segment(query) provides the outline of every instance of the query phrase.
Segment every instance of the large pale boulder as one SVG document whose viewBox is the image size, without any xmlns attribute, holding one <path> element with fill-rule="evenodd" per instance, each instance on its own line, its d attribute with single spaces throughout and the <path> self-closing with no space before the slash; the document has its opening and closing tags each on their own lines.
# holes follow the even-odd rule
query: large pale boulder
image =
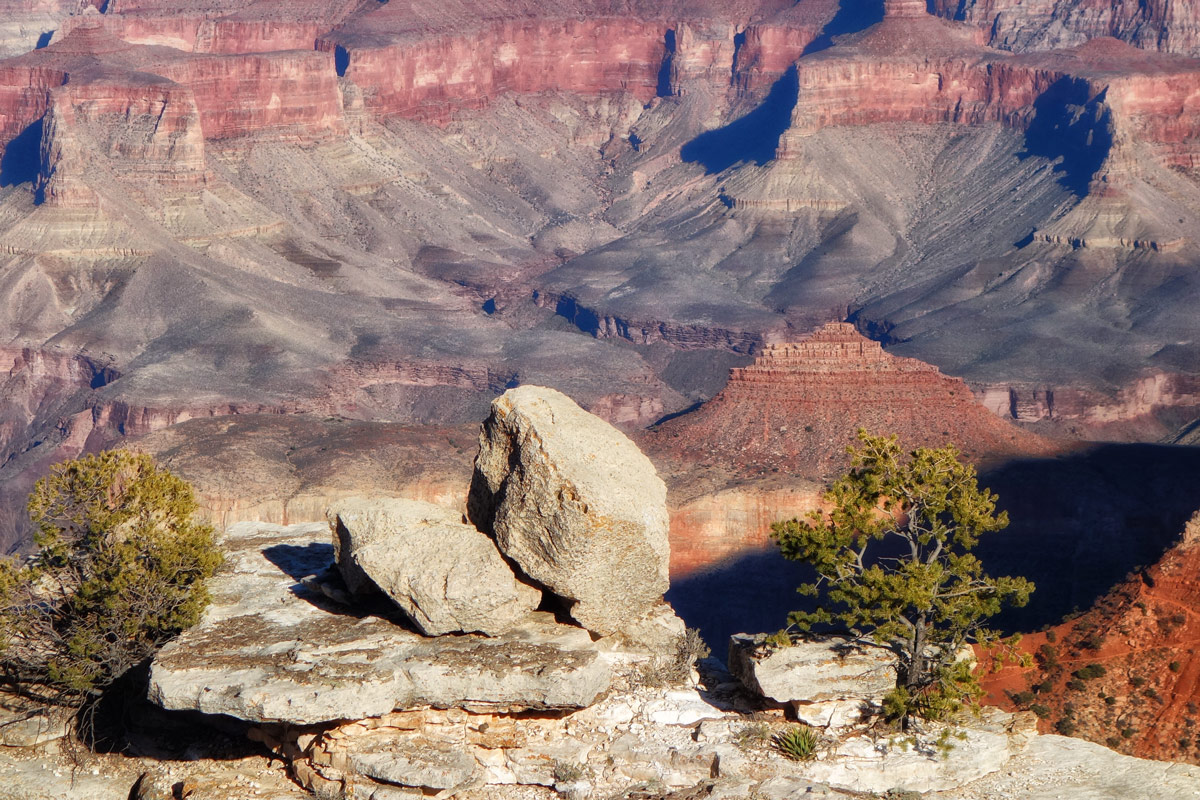
<svg viewBox="0 0 1200 800">
<path fill-rule="evenodd" d="M 524 619 L 541 601 L 541 591 L 519 581 L 490 538 L 463 522 L 459 511 L 414 500 L 394 499 L 351 499 L 334 504 L 328 511 L 338 567 L 352 590 L 362 591 L 363 578 L 386 593 L 427 636 L 461 632 L 476 632 L 492 635 L 503 633 Z"/>
<path fill-rule="evenodd" d="M 560 392 L 540 387 L 525 386 L 510 390 L 492 402 L 491 413 L 483 426 L 468 503 L 468 516 L 480 529 L 493 535 L 501 551 L 533 579 L 572 603 L 571 616 L 590 630 L 605 635 L 620 632 L 633 620 L 650 614 L 667 589 L 669 552 L 666 489 L 648 458 L 620 431 L 585 411 Z"/>
</svg>

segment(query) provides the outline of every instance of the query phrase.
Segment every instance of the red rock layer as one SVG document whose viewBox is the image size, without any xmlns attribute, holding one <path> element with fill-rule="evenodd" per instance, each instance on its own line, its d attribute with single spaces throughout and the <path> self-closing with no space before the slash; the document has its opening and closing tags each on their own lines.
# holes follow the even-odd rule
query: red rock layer
<svg viewBox="0 0 1200 800">
<path fill-rule="evenodd" d="M 199 14 L 191 15 L 155 16 L 143 14 L 105 14 L 98 22 L 106 31 L 123 40 L 135 44 L 166 46 L 190 52 L 216 54 L 232 54 L 257 53 L 287 50 L 312 50 L 317 38 L 332 26 L 323 20 L 300 22 L 276 20 L 215 19 Z M 97 24 L 94 17 L 67 17 L 58 36 L 68 36 L 79 27 Z"/>
<path fill-rule="evenodd" d="M 770 486 L 756 485 L 732 487 L 684 501 L 677 500 L 673 487 L 669 486 L 670 519 L 670 572 L 673 579 L 678 579 L 750 553 L 761 553 L 776 547 L 769 534 L 772 523 L 799 515 L 819 506 L 823 488 L 820 484 L 792 481 L 790 486 Z"/>
<path fill-rule="evenodd" d="M 339 134 L 344 130 L 341 96 L 331 54 L 311 50 L 225 56 L 185 54 L 169 48 L 135 46 L 110 36 L 99 24 L 88 24 L 47 48 L 0 63 L 0 145 L 4 144 L 47 111 L 51 105 L 50 88 L 69 84 L 69 91 L 60 94 L 58 124 L 69 118 L 61 104 L 78 97 L 84 116 L 94 120 L 98 114 L 123 115 L 164 99 L 164 91 L 178 108 L 181 102 L 195 107 L 205 139 L 223 139 L 263 133 L 309 141 Z"/>
<path fill-rule="evenodd" d="M 366 107 L 376 114 L 435 119 L 445 119 L 457 108 L 478 107 L 498 93 L 513 91 L 532 92 L 559 90 L 585 93 L 626 90 L 645 101 L 655 95 L 658 74 L 666 54 L 664 33 L 660 26 L 626 18 L 555 21 L 522 20 L 502 23 L 483 32 L 465 36 L 440 36 L 375 47 L 358 46 L 351 49 L 345 77 L 363 89 Z M 323 39 L 320 46 L 331 53 L 337 44 Z"/>
<path fill-rule="evenodd" d="M 36 67 L 0 64 L 0 146 L 4 145 L 45 114 L 50 102 L 50 89 L 65 84 L 68 76 L 65 71 L 50 66 Z"/>
<path fill-rule="evenodd" d="M 741 473 L 760 474 L 776 471 L 822 479 L 845 465 L 845 451 L 860 427 L 875 433 L 898 433 L 904 446 L 938 446 L 953 442 L 971 459 L 1048 452 L 1048 443 L 997 418 L 979 403 L 961 380 L 942 375 L 936 367 L 913 359 L 893 357 L 845 323 L 831 323 L 798 342 L 767 347 L 751 366 L 732 370 L 727 387 L 699 410 L 667 422 L 646 438 L 649 449 L 699 463 L 716 463 Z"/>
<path fill-rule="evenodd" d="M 745 93 L 762 93 L 801 54 L 835 10 L 829 0 L 806 0 L 798 5 L 774 0 L 749 0 L 739 3 L 693 2 L 625 4 L 603 0 L 581 0 L 551 9 L 535 3 L 448 3 L 426 6 L 390 4 L 358 17 L 318 41 L 321 50 L 343 48 L 348 58 L 346 77 L 362 88 L 368 110 L 378 114 L 443 119 L 456 108 L 477 107 L 501 91 L 536 92 L 555 90 L 589 93 L 625 90 L 646 101 L 660 89 L 660 72 L 665 66 L 671 93 L 680 93 L 697 81 L 719 89 L 734 87 Z"/>
<path fill-rule="evenodd" d="M 1050 91 L 1073 96 L 1071 102 L 1094 104 L 1097 141 L 1111 137 L 1112 145 L 1100 177 L 1109 183 L 1096 189 L 1113 192 L 1123 174 L 1136 172 L 1131 143 L 1145 143 L 1163 166 L 1192 170 L 1200 163 L 1200 60 L 1146 53 L 1111 39 L 1091 42 L 1072 51 L 1016 57 L 981 46 L 976 32 L 926 15 L 911 2 L 891 4 L 884 21 L 824 52 L 798 62 L 799 92 L 791 127 L 781 140 L 779 154 L 784 160 L 802 149 L 805 136 L 827 127 L 901 122 L 979 124 L 994 121 L 1026 131 L 1035 116 L 1035 104 Z M 1053 100 L 1043 114 L 1060 112 L 1065 100 Z"/>
<path fill-rule="evenodd" d="M 320 138 L 344 132 L 342 104 L 331 54 L 314 51 L 288 51 L 276 53 L 227 56 L 200 56 L 163 63 L 156 71 L 191 91 L 199 110 L 202 130 L 206 139 L 227 139 L 250 134 L 268 133 L 303 139 Z"/>
<path fill-rule="evenodd" d="M 1022 638 L 1021 649 L 1037 658 L 1033 669 L 1012 666 L 983 678 L 990 701 L 1007 707 L 1033 708 L 1041 718 L 1039 728 L 1044 732 L 1065 732 L 1105 744 L 1122 752 L 1155 759 L 1200 763 L 1200 582 L 1200 517 L 1198 513 L 1187 525 L 1180 541 L 1155 566 L 1118 586 L 1083 616 L 1048 631 Z"/>
<path fill-rule="evenodd" d="M 82 179 L 98 154 L 110 158 L 118 175 L 150 180 L 161 186 L 187 187 L 201 185 L 205 179 L 204 145 L 199 114 L 192 94 L 184 88 L 163 80 L 133 87 L 99 81 L 72 83 L 54 91 L 43 129 L 42 162 L 38 183 L 47 203 L 65 207 L 86 207 L 96 203 L 96 196 Z"/>
</svg>

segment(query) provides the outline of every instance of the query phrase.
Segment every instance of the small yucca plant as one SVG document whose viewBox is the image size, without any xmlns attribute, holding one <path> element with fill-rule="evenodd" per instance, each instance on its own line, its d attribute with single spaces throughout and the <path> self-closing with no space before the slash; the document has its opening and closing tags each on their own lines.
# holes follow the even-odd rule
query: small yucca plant
<svg viewBox="0 0 1200 800">
<path fill-rule="evenodd" d="M 785 731 L 775 734 L 772 740 L 775 748 L 788 758 L 796 761 L 809 760 L 815 757 L 820 740 L 818 732 L 813 728 L 807 725 L 796 725 Z"/>
</svg>

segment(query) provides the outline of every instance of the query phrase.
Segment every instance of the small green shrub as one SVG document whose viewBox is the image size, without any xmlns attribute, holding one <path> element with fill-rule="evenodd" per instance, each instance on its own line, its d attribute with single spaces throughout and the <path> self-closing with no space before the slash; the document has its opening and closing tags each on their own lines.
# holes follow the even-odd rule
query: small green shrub
<svg viewBox="0 0 1200 800">
<path fill-rule="evenodd" d="M 791 727 L 785 731 L 776 734 L 773 738 L 773 743 L 776 749 L 789 759 L 798 761 L 809 760 L 815 757 L 820 741 L 820 736 L 814 728 L 804 724 Z"/>
<path fill-rule="evenodd" d="M 1145 677 L 1138 675 L 1136 675 L 1131 677 L 1129 681 L 1131 685 L 1135 688 L 1139 688 L 1145 685 L 1146 681 Z"/>
<path fill-rule="evenodd" d="M 1177 673 L 1181 671 L 1182 665 L 1180 661 L 1176 660 L 1170 662 L 1168 666 L 1169 670 L 1174 673 Z"/>
<path fill-rule="evenodd" d="M 1120 734 L 1122 738 L 1127 739 L 1133 738 L 1137 732 L 1135 728 L 1131 726 L 1126 726 L 1120 730 Z"/>
<path fill-rule="evenodd" d="M 589 779 L 594 775 L 589 765 L 576 762 L 560 761 L 555 760 L 553 767 L 553 776 L 555 783 L 568 784 Z"/>
<path fill-rule="evenodd" d="M 1048 644 L 1042 644 L 1039 649 L 1036 658 L 1039 665 L 1044 669 L 1051 669 L 1058 666 L 1058 652 L 1055 646 Z"/>
<path fill-rule="evenodd" d="M 1106 668 L 1100 664 L 1089 664 L 1075 671 L 1073 675 L 1078 678 L 1084 680 L 1090 680 L 1105 676 L 1107 672 Z"/>
<path fill-rule="evenodd" d="M 1071 736 L 1077 731 L 1077 725 L 1075 721 L 1068 717 L 1061 717 L 1055 724 L 1055 729 L 1057 733 L 1066 736 Z"/>
<path fill-rule="evenodd" d="M 1088 649 L 1096 651 L 1101 649 L 1106 638 L 1098 632 L 1091 632 L 1081 642 L 1082 646 Z"/>
<path fill-rule="evenodd" d="M 734 744 L 740 748 L 746 749 L 765 744 L 771 739 L 771 728 L 766 722 L 755 722 L 744 725 L 734 733 Z"/>
<path fill-rule="evenodd" d="M 1113 706 L 1117 704 L 1117 698 L 1113 696 L 1109 695 L 1104 698 L 1104 701 L 1107 706 Z"/>
<path fill-rule="evenodd" d="M 764 642 L 768 646 L 774 648 L 785 648 L 793 645 L 791 633 L 788 629 L 782 629 L 766 636 Z"/>
<path fill-rule="evenodd" d="M 35 528 L 36 555 L 28 563 L 0 562 L 0 665 L 3 680 L 18 691 L 52 704 L 82 708 L 173 636 L 197 622 L 209 599 L 204 583 L 222 560 L 210 526 L 195 519 L 197 504 L 189 484 L 154 463 L 148 455 L 114 450 L 58 464 L 36 484 L 27 506 Z"/>
<path fill-rule="evenodd" d="M 669 656 L 655 658 L 649 663 L 642 666 L 636 677 L 636 682 L 644 686 L 655 688 L 682 685 L 688 681 L 696 661 L 708 657 L 711 653 L 697 629 L 687 628 L 684 634 L 676 639 L 674 650 Z"/>
<path fill-rule="evenodd" d="M 1084 681 L 1077 678 L 1071 678 L 1066 683 L 1066 688 L 1073 691 L 1081 691 L 1087 687 Z"/>
<path fill-rule="evenodd" d="M 1029 708 L 1039 719 L 1047 719 L 1051 713 L 1051 709 L 1045 705 L 1035 703 Z"/>
</svg>

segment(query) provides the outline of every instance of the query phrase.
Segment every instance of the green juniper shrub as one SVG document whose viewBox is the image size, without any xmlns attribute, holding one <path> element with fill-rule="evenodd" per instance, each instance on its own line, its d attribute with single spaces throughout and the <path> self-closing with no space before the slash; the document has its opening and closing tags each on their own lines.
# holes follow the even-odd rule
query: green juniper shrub
<svg viewBox="0 0 1200 800">
<path fill-rule="evenodd" d="M 211 526 L 196 520 L 197 505 L 189 484 L 156 465 L 148 455 L 114 450 L 58 464 L 36 484 L 27 504 L 35 529 L 36 554 L 24 563 L 9 560 L 0 563 L 0 680 L 19 692 L 51 704 L 79 709 L 99 697 L 109 686 L 172 637 L 197 622 L 209 599 L 204 583 L 221 561 Z"/>
<path fill-rule="evenodd" d="M 1073 675 L 1078 678 L 1084 680 L 1090 680 L 1105 676 L 1108 670 L 1101 664 L 1089 664 L 1075 671 Z"/>
<path fill-rule="evenodd" d="M 1055 731 L 1064 736 L 1071 736 L 1077 731 L 1077 724 L 1072 718 L 1064 716 L 1055 723 Z"/>
</svg>

